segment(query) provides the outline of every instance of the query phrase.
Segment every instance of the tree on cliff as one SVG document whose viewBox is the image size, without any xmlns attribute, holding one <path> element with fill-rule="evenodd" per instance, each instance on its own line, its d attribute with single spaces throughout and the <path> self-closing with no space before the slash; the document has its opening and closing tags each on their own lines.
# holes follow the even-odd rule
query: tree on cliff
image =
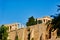
<svg viewBox="0 0 60 40">
<path fill-rule="evenodd" d="M 29 26 L 37 24 L 36 23 L 36 22 L 33 16 L 32 16 L 28 19 L 28 23 L 27 21 L 26 26 Z"/>
<path fill-rule="evenodd" d="M 1 27 L 0 25 L 0 40 L 7 40 L 8 35 L 8 31 L 7 33 L 8 28 L 6 26 L 2 25 Z"/>
<path fill-rule="evenodd" d="M 58 29 L 58 31 L 60 30 L 60 14 L 56 15 L 58 16 L 52 16 L 55 18 L 53 19 L 51 25 L 52 23 L 52 29 L 55 29 L 53 31 L 57 29 Z M 58 32 L 57 32 L 58 36 L 60 35 L 60 32 Z"/>
<path fill-rule="evenodd" d="M 52 21 L 51 25 L 52 23 L 52 29 L 56 30 L 57 29 L 58 29 L 57 34 L 59 37 L 60 35 L 60 13 L 56 15 L 51 16 L 53 17 Z M 60 5 L 57 6 L 60 8 Z M 60 11 L 60 9 L 57 10 Z"/>
</svg>

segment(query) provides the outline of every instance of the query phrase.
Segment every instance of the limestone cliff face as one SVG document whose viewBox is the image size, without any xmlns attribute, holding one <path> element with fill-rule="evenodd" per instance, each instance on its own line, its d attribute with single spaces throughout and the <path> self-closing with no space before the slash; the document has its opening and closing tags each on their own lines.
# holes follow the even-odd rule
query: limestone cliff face
<svg viewBox="0 0 60 40">
<path fill-rule="evenodd" d="M 42 39 L 45 40 L 46 28 L 47 26 L 44 24 L 39 24 L 31 26 L 30 26 L 28 31 L 28 28 L 22 28 L 15 30 L 9 32 L 9 34 L 8 39 L 15 40 L 16 32 L 17 31 L 18 36 L 19 40 L 28 40 L 28 37 L 30 37 L 30 40 L 34 39 L 35 40 L 40 40 L 41 35 L 42 35 Z M 31 33 L 30 34 L 30 35 L 27 34 Z"/>
<path fill-rule="evenodd" d="M 8 39 L 11 40 L 15 40 L 16 34 L 17 31 L 18 39 L 21 40 L 27 40 L 27 35 L 28 33 L 26 28 L 21 28 L 21 29 L 10 31 L 9 34 Z"/>
<path fill-rule="evenodd" d="M 57 35 L 57 30 L 56 30 L 53 32 L 51 32 L 51 38 L 49 39 L 49 29 L 50 29 L 49 27 L 47 31 L 47 25 L 43 24 L 39 24 L 31 26 L 30 26 L 26 28 L 22 28 L 11 31 L 9 33 L 8 39 L 13 40 L 15 40 L 16 34 L 17 31 L 18 39 L 21 40 L 46 40 L 56 39 Z"/>
</svg>

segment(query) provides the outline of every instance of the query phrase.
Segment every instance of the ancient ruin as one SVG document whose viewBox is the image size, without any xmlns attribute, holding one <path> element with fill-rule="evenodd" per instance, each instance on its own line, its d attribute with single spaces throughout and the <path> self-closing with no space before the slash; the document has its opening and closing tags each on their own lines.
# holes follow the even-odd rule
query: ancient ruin
<svg viewBox="0 0 60 40">
<path fill-rule="evenodd" d="M 38 22 L 40 20 L 42 20 L 42 23 L 41 24 L 37 23 L 38 24 L 27 27 L 22 28 L 18 28 L 19 24 L 17 23 L 18 24 L 14 24 L 4 25 L 8 27 L 9 27 L 9 31 L 8 34 L 9 32 L 8 36 L 8 40 L 15 40 L 16 34 L 16 32 L 18 36 L 18 40 L 59 40 L 59 38 L 57 38 L 57 30 L 53 31 L 55 32 L 50 32 L 50 27 L 51 29 L 50 25 L 46 25 L 47 22 L 52 20 L 51 19 L 50 17 L 42 17 L 44 18 L 39 19 L 41 18 L 37 18 Z"/>
</svg>

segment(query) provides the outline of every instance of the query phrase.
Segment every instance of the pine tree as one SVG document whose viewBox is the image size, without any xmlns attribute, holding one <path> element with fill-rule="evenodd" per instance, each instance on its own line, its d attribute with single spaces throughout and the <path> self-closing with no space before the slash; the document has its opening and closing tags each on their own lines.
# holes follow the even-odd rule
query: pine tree
<svg viewBox="0 0 60 40">
<path fill-rule="evenodd" d="M 28 19 L 28 23 L 27 21 L 26 26 L 29 26 L 37 24 L 36 23 L 36 22 L 33 16 L 32 16 Z"/>
</svg>

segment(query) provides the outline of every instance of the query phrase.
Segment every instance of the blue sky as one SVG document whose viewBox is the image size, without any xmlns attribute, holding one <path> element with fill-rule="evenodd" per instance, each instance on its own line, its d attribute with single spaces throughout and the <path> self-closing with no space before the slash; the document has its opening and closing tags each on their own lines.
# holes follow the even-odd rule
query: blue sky
<svg viewBox="0 0 60 40">
<path fill-rule="evenodd" d="M 6 24 L 18 22 L 24 24 L 25 24 L 30 16 L 34 16 L 35 18 L 39 18 L 45 16 L 54 15 L 56 13 L 57 7 L 57 6 L 55 5 L 60 4 L 60 0 L 0 0 L 0 24 Z"/>
</svg>

